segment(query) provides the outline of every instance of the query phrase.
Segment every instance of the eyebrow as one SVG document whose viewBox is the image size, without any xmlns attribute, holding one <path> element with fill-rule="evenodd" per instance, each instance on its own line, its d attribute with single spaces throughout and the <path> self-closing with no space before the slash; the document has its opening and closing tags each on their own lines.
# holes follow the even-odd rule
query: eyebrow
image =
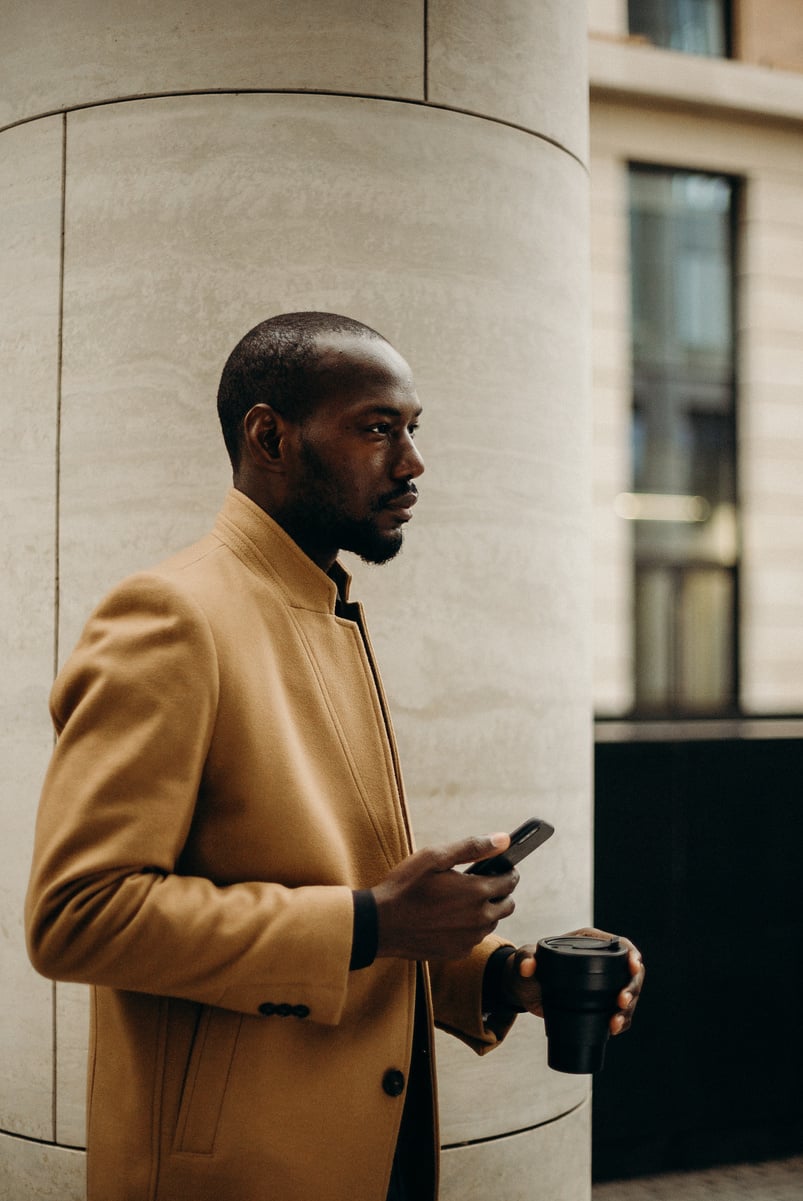
<svg viewBox="0 0 803 1201">
<path fill-rule="evenodd" d="M 401 418 L 403 415 L 401 408 L 392 405 L 382 404 L 368 405 L 364 411 L 366 415 L 371 414 L 376 414 L 390 417 Z M 420 404 L 413 414 L 413 419 L 417 420 L 423 414 L 423 408 Z"/>
</svg>

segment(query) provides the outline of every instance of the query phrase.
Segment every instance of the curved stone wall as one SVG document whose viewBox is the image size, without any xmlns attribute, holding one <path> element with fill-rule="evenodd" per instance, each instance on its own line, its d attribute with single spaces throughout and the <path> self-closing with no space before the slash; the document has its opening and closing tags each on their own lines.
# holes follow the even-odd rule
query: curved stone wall
<svg viewBox="0 0 803 1201">
<path fill-rule="evenodd" d="M 76 0 L 64 29 L 49 6 L 18 4 L 9 25 L 0 166 L 3 205 L 0 268 L 12 285 L 1 298 L 3 551 L 10 568 L 0 598 L 6 669 L 2 681 L 3 744 L 0 967 L 11 999 L 0 1022 L 5 1068 L 0 1093 L 0 1157 L 14 1200 L 80 1197 L 86 1018 L 84 989 L 51 985 L 35 976 L 25 960 L 20 916 L 37 794 L 52 743 L 45 702 L 55 666 L 69 651 L 92 604 L 115 579 L 194 538 L 210 524 L 228 480 L 214 409 L 217 376 L 230 347 L 251 324 L 276 311 L 312 307 L 346 312 L 382 330 L 412 362 L 425 408 L 421 445 L 429 466 L 405 555 L 382 572 L 357 566 L 355 592 L 365 598 L 396 721 L 419 843 L 517 822 L 534 811 L 554 820 L 559 834 L 525 869 L 509 934 L 520 941 L 571 927 L 590 916 L 590 686 L 588 664 L 588 487 L 585 5 L 553 1 L 380 0 L 234 0 L 225 7 L 154 0 L 136 6 Z M 588 1083 L 547 1071 L 540 1024 L 522 1020 L 504 1048 L 482 1062 L 449 1039 L 439 1043 L 445 1199 L 485 1195 L 504 1155 L 509 1201 L 531 1196 L 529 1167 L 550 1182 L 549 1201 L 571 1201 L 588 1196 Z"/>
</svg>

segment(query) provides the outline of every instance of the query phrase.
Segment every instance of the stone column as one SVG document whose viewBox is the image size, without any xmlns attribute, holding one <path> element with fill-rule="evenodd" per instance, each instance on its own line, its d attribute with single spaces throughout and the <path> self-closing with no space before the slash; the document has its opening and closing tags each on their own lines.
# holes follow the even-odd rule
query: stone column
<svg viewBox="0 0 803 1201">
<path fill-rule="evenodd" d="M 275 312 L 315 307 L 348 313 L 383 331 L 412 363 L 426 412 L 420 441 L 429 466 L 405 555 L 382 571 L 357 567 L 356 593 L 366 601 L 395 716 L 419 843 L 512 826 L 533 813 L 553 820 L 558 835 L 526 865 L 509 936 L 519 941 L 570 928 L 590 917 L 589 467 L 585 5 L 578 0 L 231 0 L 225 5 L 179 0 L 75 0 L 64 13 L 40 0 L 18 0 L 5 16 L 0 135 L 3 394 L 0 410 L 5 581 L 0 596 L 3 654 L 0 904 L 0 972 L 7 988 L 0 1029 L 4 1069 L 0 1092 L 0 1175 L 12 1201 L 77 1201 L 83 1189 L 85 990 L 43 982 L 26 964 L 20 916 L 39 786 L 52 743 L 45 703 L 49 686 L 95 600 L 119 577 L 192 540 L 209 526 L 229 479 L 213 406 L 219 370 L 231 346 L 250 325 Z M 482 1060 L 445 1037 L 439 1045 L 445 1201 L 497 1196 L 572 1201 L 589 1197 L 588 1082 L 548 1072 L 540 1023 L 526 1018 L 499 1052 Z"/>
</svg>

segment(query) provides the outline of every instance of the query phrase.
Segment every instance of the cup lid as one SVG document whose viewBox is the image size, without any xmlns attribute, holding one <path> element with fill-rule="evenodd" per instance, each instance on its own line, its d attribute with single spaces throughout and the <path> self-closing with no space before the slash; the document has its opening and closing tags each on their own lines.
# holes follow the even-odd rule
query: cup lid
<svg viewBox="0 0 803 1201">
<path fill-rule="evenodd" d="M 557 952 L 569 954 L 573 953 L 584 954 L 591 952 L 597 952 L 611 954 L 621 953 L 625 950 L 619 938 L 604 939 L 591 936 L 575 935 L 555 936 L 542 939 L 539 944 Z"/>
</svg>

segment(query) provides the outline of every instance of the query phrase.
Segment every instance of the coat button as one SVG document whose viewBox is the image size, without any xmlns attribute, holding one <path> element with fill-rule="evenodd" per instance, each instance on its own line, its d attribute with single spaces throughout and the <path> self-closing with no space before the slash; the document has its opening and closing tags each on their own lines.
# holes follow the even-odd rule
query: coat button
<svg viewBox="0 0 803 1201">
<path fill-rule="evenodd" d="M 384 1075 L 382 1082 L 383 1089 L 388 1096 L 395 1097 L 399 1096 L 404 1092 L 405 1084 L 405 1078 L 403 1073 L 397 1069 L 389 1069 Z"/>
<path fill-rule="evenodd" d="M 272 1016 L 276 1011 L 275 1003 L 267 1002 L 259 1005 L 259 1013 L 265 1016 Z"/>
<path fill-rule="evenodd" d="M 301 1019 L 305 1018 L 309 1016 L 310 1010 L 308 1006 L 303 1004 L 299 1004 L 294 1007 L 293 1012 L 294 1016 Z"/>
<path fill-rule="evenodd" d="M 275 1011 L 279 1016 L 284 1017 L 290 1016 L 293 1011 L 293 1006 L 285 1002 L 277 1005 Z"/>
</svg>

